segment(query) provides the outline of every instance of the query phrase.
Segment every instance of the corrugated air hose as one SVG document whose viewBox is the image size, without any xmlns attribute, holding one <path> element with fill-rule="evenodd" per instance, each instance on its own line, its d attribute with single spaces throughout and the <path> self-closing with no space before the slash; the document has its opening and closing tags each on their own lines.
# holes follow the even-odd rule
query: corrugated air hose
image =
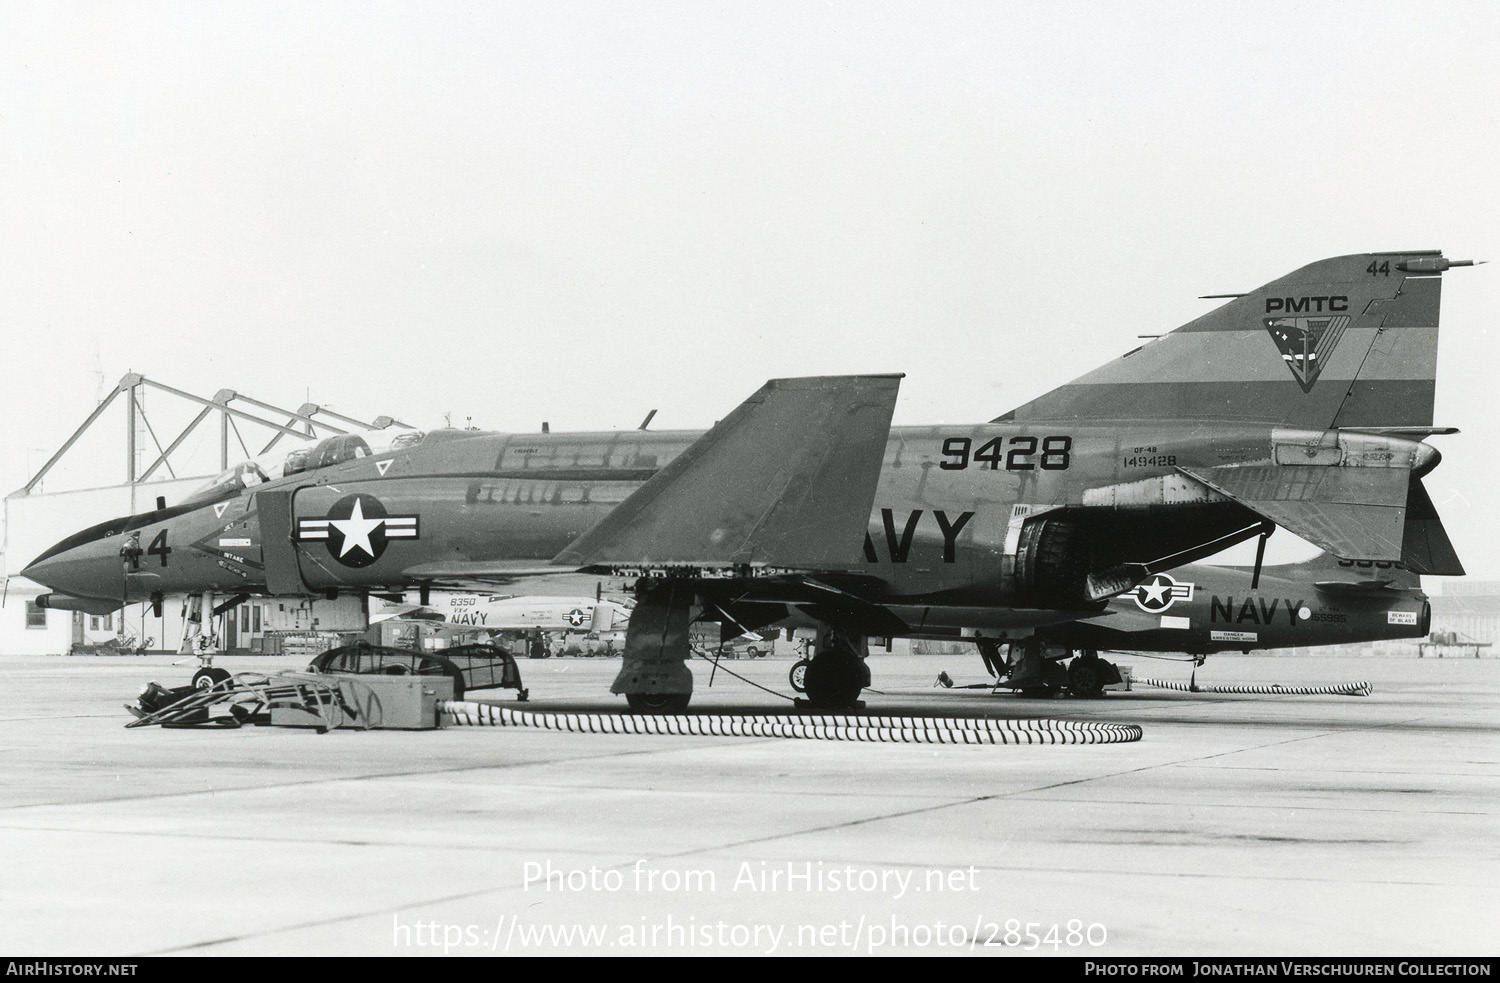
<svg viewBox="0 0 1500 983">
<path fill-rule="evenodd" d="M 446 701 L 439 704 L 445 722 L 455 725 L 525 727 L 580 733 L 767 737 L 887 743 L 975 744 L 1104 744 L 1140 741 L 1143 729 L 1132 724 L 1036 719 L 1014 720 L 962 717 L 807 715 L 802 716 L 721 714 L 657 715 L 564 712 L 542 713 L 468 701 Z"/>
<path fill-rule="evenodd" d="M 1297 695 L 1324 695 L 1369 696 L 1373 690 L 1369 681 L 1319 686 L 1290 686 L 1278 684 L 1197 685 L 1194 679 L 1187 684 L 1144 677 L 1134 677 L 1132 681 L 1134 685 L 1143 685 L 1185 692 L 1216 694 Z"/>
</svg>

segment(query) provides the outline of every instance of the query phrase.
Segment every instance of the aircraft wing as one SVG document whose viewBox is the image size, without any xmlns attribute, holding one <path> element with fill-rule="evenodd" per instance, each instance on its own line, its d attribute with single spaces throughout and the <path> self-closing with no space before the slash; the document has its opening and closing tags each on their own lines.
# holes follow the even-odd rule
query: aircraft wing
<svg viewBox="0 0 1500 983">
<path fill-rule="evenodd" d="M 369 616 L 369 624 L 373 625 L 392 620 L 444 621 L 443 615 L 429 607 L 419 605 L 399 604 Z"/>
<path fill-rule="evenodd" d="M 724 567 L 766 566 L 797 571 L 851 571 L 861 566 L 864 536 L 882 466 L 900 375 L 773 379 L 553 559 L 553 563 L 595 570 L 625 565 Z"/>
<path fill-rule="evenodd" d="M 425 583 L 436 587 L 493 593 L 497 588 L 525 585 L 517 592 L 536 596 L 592 596 L 599 581 L 599 576 L 583 573 L 580 568 L 541 564 L 534 560 L 522 561 L 447 561 L 417 564 L 404 569 L 403 575 L 410 583 Z"/>
<path fill-rule="evenodd" d="M 808 573 L 843 574 L 861 569 L 865 532 L 885 453 L 900 375 L 777 379 L 764 386 L 550 561 L 445 561 L 413 565 L 402 572 L 407 581 L 479 591 L 524 584 L 524 594 L 591 594 L 599 576 L 623 568 L 699 568 L 726 582 L 740 578 L 750 568 L 759 566 L 757 581 L 768 591 Z"/>
</svg>

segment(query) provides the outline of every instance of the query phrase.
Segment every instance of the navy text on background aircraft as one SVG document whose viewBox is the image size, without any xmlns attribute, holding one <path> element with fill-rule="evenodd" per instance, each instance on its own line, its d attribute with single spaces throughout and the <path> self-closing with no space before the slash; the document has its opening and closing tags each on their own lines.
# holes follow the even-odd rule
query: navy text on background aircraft
<svg viewBox="0 0 1500 983">
<path fill-rule="evenodd" d="M 301 596 L 446 587 L 540 594 L 580 592 L 579 583 L 551 592 L 547 577 L 609 575 L 637 582 L 624 662 L 613 688 L 637 707 L 681 708 L 692 691 L 687 624 L 696 618 L 720 622 L 734 636 L 796 615 L 822 626 L 805 684 L 815 705 L 848 706 L 868 680 L 868 637 L 919 636 L 965 628 L 1021 646 L 1021 676 L 1045 681 L 1049 628 L 1101 617 L 1109 601 L 1164 573 L 1281 526 L 1347 561 L 1397 564 L 1414 573 L 1457 575 L 1463 571 L 1420 478 L 1438 463 L 1433 412 L 1442 272 L 1468 263 L 1421 251 L 1343 256 L 1314 263 L 1256 289 L 987 424 L 891 428 L 899 375 L 772 380 L 706 433 L 637 431 L 584 434 L 505 434 L 448 430 L 392 436 L 384 447 L 356 434 L 329 438 L 297 459 L 242 465 L 184 503 L 96 525 L 57 544 L 23 572 L 57 591 L 54 606 L 101 606 L 195 591 Z"/>
</svg>

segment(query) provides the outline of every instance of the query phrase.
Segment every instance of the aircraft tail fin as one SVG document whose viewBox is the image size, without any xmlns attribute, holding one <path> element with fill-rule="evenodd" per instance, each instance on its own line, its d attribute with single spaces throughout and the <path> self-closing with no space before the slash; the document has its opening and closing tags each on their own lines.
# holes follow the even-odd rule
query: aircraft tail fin
<svg viewBox="0 0 1500 983">
<path fill-rule="evenodd" d="M 1433 417 L 1441 280 L 1442 271 L 1473 262 L 1446 259 L 1437 251 L 1354 254 L 1316 262 L 1233 299 L 1218 308 L 998 418 L 994 422 L 1026 421 L 1211 420 L 1264 423 L 1321 429 L 1341 427 L 1431 427 Z"/>
</svg>

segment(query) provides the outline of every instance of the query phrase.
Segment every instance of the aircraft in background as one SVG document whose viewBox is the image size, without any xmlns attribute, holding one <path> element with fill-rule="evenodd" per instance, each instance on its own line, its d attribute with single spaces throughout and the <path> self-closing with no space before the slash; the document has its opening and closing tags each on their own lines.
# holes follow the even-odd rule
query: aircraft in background
<svg viewBox="0 0 1500 983">
<path fill-rule="evenodd" d="M 371 625 L 387 621 L 425 624 L 445 638 L 482 633 L 495 643 L 519 645 L 518 653 L 542 659 L 553 654 L 549 642 L 554 636 L 587 635 L 579 650 L 612 652 L 618 642 L 622 647 L 630 613 L 629 605 L 599 598 L 579 597 L 496 596 L 483 594 L 430 591 L 426 603 L 405 596 L 399 601 L 371 596 L 369 619 Z"/>
<path fill-rule="evenodd" d="M 379 449 L 359 434 L 328 438 L 299 461 L 230 472 L 182 504 L 99 524 L 61 541 L 23 572 L 67 597 L 121 602 L 185 592 L 298 595 L 446 588 L 575 596 L 602 575 L 634 581 L 636 596 L 621 670 L 612 687 L 638 709 L 680 710 L 691 695 L 689 621 L 717 621 L 731 638 L 797 615 L 821 626 L 805 683 L 811 704 L 851 706 L 868 680 L 868 640 L 967 628 L 1020 645 L 1015 672 L 1041 676 L 1056 654 L 1055 631 L 1098 618 L 1115 598 L 1158 583 L 1159 576 L 1282 526 L 1345 561 L 1400 564 L 1413 573 L 1459 575 L 1463 570 L 1420 479 L 1441 460 L 1424 438 L 1453 430 L 1432 425 L 1442 273 L 1469 263 L 1421 251 L 1344 256 L 1313 263 L 1248 293 L 987 424 L 890 427 L 899 375 L 772 380 L 709 431 L 509 434 L 446 430 L 407 434 Z"/>
<path fill-rule="evenodd" d="M 396 601 L 371 598 L 370 624 L 389 620 L 416 621 L 440 625 L 458 631 L 530 631 L 596 633 L 625 630 L 631 610 L 625 604 L 589 597 L 504 596 L 440 591 L 431 591 L 426 601 L 405 599 Z"/>
<path fill-rule="evenodd" d="M 1394 563 L 1344 561 L 1325 553 L 1303 562 L 1254 569 L 1197 563 L 1157 574 L 1131 590 L 1110 599 L 1100 614 L 1064 625 L 1049 626 L 1037 632 L 1052 653 L 1074 653 L 1065 670 L 1053 659 L 1028 676 L 1001 658 L 996 639 L 975 638 L 987 668 L 1014 688 L 1044 696 L 1065 687 L 1076 696 L 1097 696 L 1106 685 L 1121 681 L 1117 666 L 1099 657 L 1099 651 L 1181 653 L 1202 659 L 1221 652 L 1349 644 L 1426 637 L 1431 627 L 1431 606 L 1418 577 Z"/>
</svg>

